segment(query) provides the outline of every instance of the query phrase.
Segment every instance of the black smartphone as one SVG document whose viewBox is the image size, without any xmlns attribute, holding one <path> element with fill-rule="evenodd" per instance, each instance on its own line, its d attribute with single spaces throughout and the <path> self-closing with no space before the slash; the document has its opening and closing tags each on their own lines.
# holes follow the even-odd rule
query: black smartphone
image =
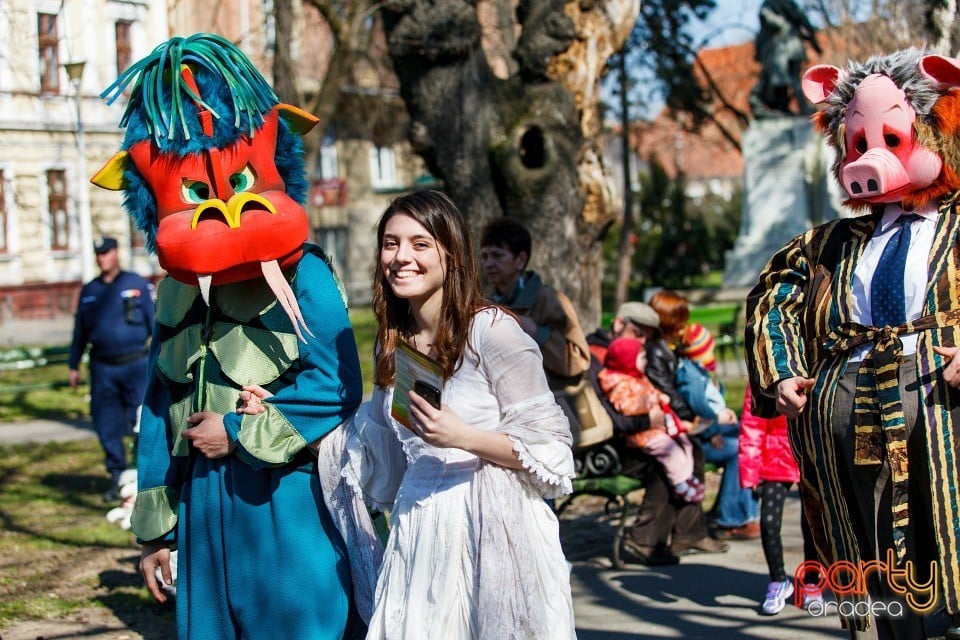
<svg viewBox="0 0 960 640">
<path fill-rule="evenodd" d="M 441 391 L 432 385 L 423 381 L 417 380 L 414 384 L 413 390 L 419 395 L 427 400 L 430 405 L 439 410 L 441 406 Z"/>
</svg>

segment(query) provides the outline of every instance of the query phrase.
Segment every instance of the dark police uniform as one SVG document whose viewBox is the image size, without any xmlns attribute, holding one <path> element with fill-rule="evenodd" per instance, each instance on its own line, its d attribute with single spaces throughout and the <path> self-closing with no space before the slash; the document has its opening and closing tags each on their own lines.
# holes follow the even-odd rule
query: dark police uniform
<svg viewBox="0 0 960 640">
<path fill-rule="evenodd" d="M 138 408 L 142 402 L 146 383 L 148 343 L 154 323 L 154 306 L 151 283 L 137 274 L 121 271 L 111 283 L 105 283 L 101 276 L 84 285 L 80 294 L 68 364 L 71 370 L 76 370 L 87 345 L 91 345 L 90 359 L 91 411 L 93 422 L 105 454 L 106 467 L 115 482 L 128 465 L 122 439 L 136 422 Z"/>
</svg>

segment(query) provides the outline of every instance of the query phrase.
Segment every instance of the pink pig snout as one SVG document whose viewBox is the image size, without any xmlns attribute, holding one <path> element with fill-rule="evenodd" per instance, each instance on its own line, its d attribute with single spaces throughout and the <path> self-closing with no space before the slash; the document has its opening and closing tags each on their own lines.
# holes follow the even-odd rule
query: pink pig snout
<svg viewBox="0 0 960 640">
<path fill-rule="evenodd" d="M 841 178 L 844 188 L 851 197 L 858 198 L 868 198 L 874 196 L 879 196 L 899 189 L 909 184 L 911 180 L 909 175 L 897 156 L 883 148 L 868 149 L 860 158 L 844 167 L 841 172 Z"/>
</svg>

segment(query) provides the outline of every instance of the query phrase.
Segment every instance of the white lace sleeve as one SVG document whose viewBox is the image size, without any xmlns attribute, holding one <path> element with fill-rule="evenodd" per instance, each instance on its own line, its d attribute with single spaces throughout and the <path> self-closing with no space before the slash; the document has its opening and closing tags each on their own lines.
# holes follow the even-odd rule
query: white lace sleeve
<svg viewBox="0 0 960 640">
<path fill-rule="evenodd" d="M 575 474 L 571 445 L 572 439 L 568 420 L 556 401 L 547 383 L 538 346 L 519 326 L 514 319 L 501 312 L 483 312 L 475 318 L 473 334 L 483 368 L 500 404 L 501 423 L 497 430 L 506 434 L 514 441 L 514 448 L 538 491 L 546 497 L 555 497 L 572 491 L 571 481 Z"/>
<path fill-rule="evenodd" d="M 349 462 L 342 472 L 344 477 L 357 483 L 363 493 L 365 500 L 370 507 L 377 510 L 386 510 L 391 508 L 406 468 L 406 459 L 400 443 L 384 417 L 383 406 L 386 394 L 379 388 L 374 391 L 372 399 L 360 407 L 354 419 L 354 428 L 348 437 L 346 445 Z"/>
</svg>

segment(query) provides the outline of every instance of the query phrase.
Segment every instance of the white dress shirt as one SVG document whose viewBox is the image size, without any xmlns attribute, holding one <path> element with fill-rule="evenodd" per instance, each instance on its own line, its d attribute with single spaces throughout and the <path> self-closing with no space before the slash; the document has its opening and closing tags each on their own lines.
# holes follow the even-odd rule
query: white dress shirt
<svg viewBox="0 0 960 640">
<path fill-rule="evenodd" d="M 935 202 L 910 212 L 921 216 L 910 224 L 911 236 L 904 276 L 905 313 L 907 321 L 915 320 L 922 316 L 928 282 L 929 257 L 932 247 L 939 213 Z M 851 318 L 854 322 L 869 326 L 873 325 L 871 310 L 871 297 L 870 284 L 885 246 L 898 227 L 894 223 L 904 211 L 898 203 L 887 204 L 879 223 L 867 244 L 853 274 L 852 290 L 853 304 Z M 916 352 L 918 334 L 900 335 L 903 346 L 903 355 L 910 355 Z M 873 346 L 869 344 L 857 348 L 851 353 L 850 362 L 861 361 Z"/>
</svg>

